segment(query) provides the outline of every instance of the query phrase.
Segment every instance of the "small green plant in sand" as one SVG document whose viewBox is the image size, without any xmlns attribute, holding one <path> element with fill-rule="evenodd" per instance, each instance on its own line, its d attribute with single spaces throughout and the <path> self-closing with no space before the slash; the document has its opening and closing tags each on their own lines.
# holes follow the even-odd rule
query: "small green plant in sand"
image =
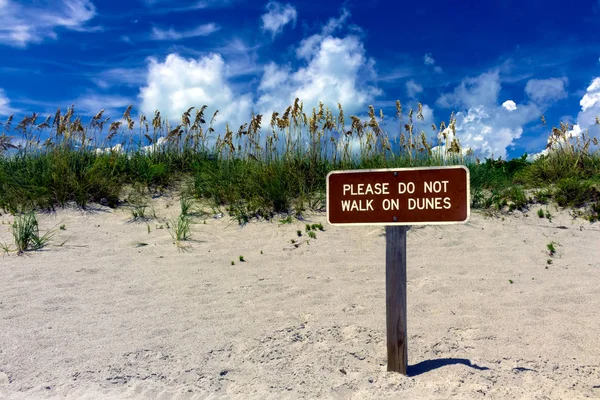
<svg viewBox="0 0 600 400">
<path fill-rule="evenodd" d="M 544 210 L 540 208 L 539 210 L 538 208 L 537 214 L 539 218 L 543 218 L 545 217 Z"/>
<path fill-rule="evenodd" d="M 2 242 L 1 244 L 0 242 L 0 251 L 1 249 L 4 253 L 5 254 L 9 254 L 12 250 L 10 246 L 6 243 Z"/>
<path fill-rule="evenodd" d="M 315 239 L 316 239 L 316 233 L 313 231 L 309 231 L 307 234 L 310 238 Z"/>
<path fill-rule="evenodd" d="M 551 213 L 547 210 L 546 209 L 545 216 L 549 221 L 550 222 L 552 222 L 552 217 Z"/>
<path fill-rule="evenodd" d="M 45 235 L 40 236 L 37 218 L 35 212 L 31 211 L 23 214 L 16 215 L 13 223 L 12 224 L 12 232 L 17 250 L 18 253 L 20 254 L 28 250 L 37 250 L 45 246 L 51 237 L 53 232 L 49 231 L 44 234 Z"/>
<path fill-rule="evenodd" d="M 312 230 L 317 230 L 317 229 L 321 231 L 324 231 L 323 225 L 320 223 L 316 224 L 312 224 L 311 227 Z"/>
<path fill-rule="evenodd" d="M 301 237 L 302 235 L 302 231 L 301 230 L 297 230 L 296 232 L 298 237 Z"/>
<path fill-rule="evenodd" d="M 558 245 L 558 243 L 554 241 L 550 241 L 546 246 L 549 254 L 552 258 L 556 253 L 556 247 L 554 246 Z"/>
<path fill-rule="evenodd" d="M 192 205 L 192 199 L 188 197 L 181 197 L 180 199 L 181 215 L 187 216 L 191 214 L 190 213 Z"/>
<path fill-rule="evenodd" d="M 511 279 L 509 279 L 509 283 L 512 284 L 515 282 Z"/>
<path fill-rule="evenodd" d="M 184 215 L 180 214 L 176 220 L 171 225 L 169 231 L 172 237 L 175 241 L 177 245 L 182 241 L 188 241 L 190 234 L 190 221 L 189 217 Z"/>
<path fill-rule="evenodd" d="M 129 200 L 131 219 L 133 221 L 145 221 L 149 219 L 148 211 L 150 211 L 150 207 L 148 203 L 145 198 L 138 194 L 134 194 L 129 196 Z"/>
<path fill-rule="evenodd" d="M 245 262 L 245 260 L 243 256 L 241 254 L 239 257 L 239 261 L 241 262 Z"/>
<path fill-rule="evenodd" d="M 66 230 L 66 226 L 63 224 L 61 225 L 60 225 L 59 229 L 62 230 Z"/>
<path fill-rule="evenodd" d="M 600 201 L 594 202 L 596 203 L 591 204 L 587 213 L 587 220 L 591 223 L 593 223 L 600 220 Z"/>
<path fill-rule="evenodd" d="M 231 261 L 231 265 L 235 265 L 235 262 L 233 261 Z"/>
<path fill-rule="evenodd" d="M 549 190 L 547 189 L 540 189 L 533 192 L 536 201 L 541 204 L 547 204 L 551 195 Z"/>
<path fill-rule="evenodd" d="M 282 224 L 291 224 L 293 221 L 293 219 L 291 215 L 288 215 L 288 216 L 284 218 L 279 220 L 279 223 Z"/>
</svg>

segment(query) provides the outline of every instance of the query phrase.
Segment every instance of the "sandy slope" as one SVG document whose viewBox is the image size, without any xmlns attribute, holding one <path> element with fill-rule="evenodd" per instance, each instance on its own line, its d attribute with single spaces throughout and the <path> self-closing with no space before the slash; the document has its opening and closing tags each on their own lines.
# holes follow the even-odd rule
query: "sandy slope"
<svg viewBox="0 0 600 400">
<path fill-rule="evenodd" d="M 310 221 L 323 223 L 326 231 L 317 233 L 317 240 L 295 236 L 304 224 L 252 223 L 242 228 L 227 219 L 197 219 L 188 251 L 178 251 L 166 229 L 156 229 L 162 222 L 137 223 L 128 222 L 128 211 L 100 208 L 92 212 L 65 210 L 41 217 L 43 228 L 65 224 L 67 230 L 58 230 L 50 246 L 41 251 L 0 257 L 0 398 L 19 399 L 52 398 L 179 398 L 312 398 L 505 399 L 563 399 L 600 398 L 600 225 L 572 219 L 567 212 L 556 212 L 552 222 L 537 217 L 533 211 L 500 219 L 473 214 L 468 225 L 413 227 L 408 234 L 409 377 L 386 372 L 385 325 L 385 238 L 380 227 L 327 227 L 324 214 L 311 216 Z M 178 201 L 162 198 L 153 203 L 160 217 L 178 212 Z M 547 265 L 546 244 L 552 240 L 560 243 L 553 264 Z M 12 240 L 6 225 L 0 226 L 0 243 Z M 297 249 L 289 240 L 300 240 Z M 12 218 L 3 214 L 5 224 Z"/>
</svg>

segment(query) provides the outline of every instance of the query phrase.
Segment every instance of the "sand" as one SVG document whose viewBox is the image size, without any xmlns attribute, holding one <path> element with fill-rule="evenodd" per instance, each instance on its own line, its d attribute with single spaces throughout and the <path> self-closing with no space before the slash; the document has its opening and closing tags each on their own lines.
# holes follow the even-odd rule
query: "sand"
<svg viewBox="0 0 600 400">
<path fill-rule="evenodd" d="M 600 398 L 600 224 L 572 218 L 567 211 L 552 210 L 553 221 L 537 218 L 535 205 L 527 215 L 517 212 L 502 218 L 473 213 L 467 225 L 412 227 L 408 233 L 408 325 L 409 377 L 386 371 L 385 290 L 385 237 L 383 227 L 335 227 L 327 225 L 325 214 L 310 214 L 309 223 L 322 223 L 326 230 L 307 242 L 302 223 L 252 222 L 241 228 L 228 218 L 196 217 L 187 249 L 177 248 L 162 221 L 132 222 L 126 207 L 115 210 L 99 206 L 86 211 L 67 209 L 40 216 L 42 230 L 54 227 L 56 232 L 47 248 L 20 256 L 13 254 L 0 257 L 0 399 L 222 399 L 288 399 L 311 398 L 340 399 L 565 399 Z M 172 216 L 180 209 L 176 198 L 163 197 L 152 201 L 158 217 Z M 12 241 L 7 225 L 12 216 L 0 215 L 0 242 Z M 557 252 L 549 265 L 546 243 L 557 241 Z"/>
</svg>

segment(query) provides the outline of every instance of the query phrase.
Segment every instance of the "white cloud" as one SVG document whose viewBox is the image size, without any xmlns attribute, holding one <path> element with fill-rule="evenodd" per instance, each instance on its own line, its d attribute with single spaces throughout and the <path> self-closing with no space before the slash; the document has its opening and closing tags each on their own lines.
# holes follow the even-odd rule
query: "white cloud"
<svg viewBox="0 0 600 400">
<path fill-rule="evenodd" d="M 252 106 L 252 95 L 235 93 L 228 81 L 228 69 L 222 57 L 217 54 L 212 54 L 196 59 L 185 59 L 176 54 L 169 54 L 163 63 L 151 57 L 148 69 L 146 86 L 140 88 L 141 112 L 146 115 L 153 115 L 155 110 L 159 110 L 162 116 L 168 118 L 173 125 L 180 121 L 182 113 L 192 106 L 197 107 L 204 105 L 209 107 L 206 114 L 211 116 L 214 111 L 218 109 L 217 126 L 223 127 L 225 122 L 229 122 L 232 129 L 236 131 L 238 123 L 246 122 L 250 118 Z"/>
<path fill-rule="evenodd" d="M 441 67 L 439 66 L 435 66 L 436 62 L 431 53 L 428 53 L 424 55 L 424 63 L 425 65 L 433 67 L 433 70 L 437 73 L 442 73 L 443 71 Z"/>
<path fill-rule="evenodd" d="M 302 40 L 296 51 L 296 57 L 306 64 L 294 71 L 291 66 L 272 63 L 266 66 L 259 88 L 260 96 L 257 103 L 258 112 L 269 113 L 291 105 L 296 97 L 303 101 L 305 111 L 309 111 L 321 101 L 332 110 L 337 110 L 337 104 L 341 103 L 347 116 L 348 114 L 367 111 L 365 107 L 381 92 L 377 87 L 364 82 L 375 80 L 376 76 L 373 66 L 374 62 L 366 56 L 363 44 L 357 36 L 334 37 L 333 33 L 344 25 L 344 21 L 349 17 L 349 13 L 344 9 L 340 17 L 329 20 L 320 32 Z"/>
<path fill-rule="evenodd" d="M 146 82 L 145 70 L 141 68 L 112 68 L 99 73 L 91 78 L 99 87 L 106 88 L 118 85 L 133 87 L 138 87 Z"/>
<path fill-rule="evenodd" d="M 503 107 L 497 107 L 489 108 L 482 106 L 471 108 L 466 112 L 457 112 L 456 133 L 463 149 L 471 148 L 475 154 L 486 157 L 501 157 L 505 159 L 507 155 L 506 149 L 514 144 L 515 140 L 519 139 L 523 132 L 523 126 L 539 117 L 540 111 L 535 104 L 525 104 L 512 111 L 508 110 Z"/>
<path fill-rule="evenodd" d="M 172 28 L 166 30 L 162 30 L 158 28 L 154 27 L 152 31 L 152 39 L 157 40 L 178 40 L 195 37 L 202 36 L 207 36 L 219 30 L 220 28 L 219 26 L 213 23 L 206 24 L 200 25 L 193 29 L 184 31 L 176 31 Z"/>
<path fill-rule="evenodd" d="M 84 115 L 94 115 L 103 109 L 105 110 L 105 115 L 113 117 L 122 115 L 122 114 L 129 105 L 134 104 L 134 100 L 128 97 L 117 95 L 90 94 L 86 95 L 83 95 L 70 103 L 75 105 L 77 113 L 81 112 Z"/>
<path fill-rule="evenodd" d="M 227 121 L 233 130 L 249 120 L 252 111 L 269 117 L 274 110 L 281 112 L 292 103 L 296 97 L 303 101 L 305 112 L 309 113 L 321 101 L 332 110 L 337 110 L 338 102 L 342 104 L 347 115 L 366 111 L 366 107 L 381 90 L 367 82 L 376 78 L 372 60 L 368 58 L 361 40 L 353 35 L 334 37 L 333 32 L 341 28 L 350 14 L 343 10 L 341 17 L 329 20 L 320 32 L 301 41 L 296 50 L 299 66 L 272 64 L 264 65 L 256 99 L 233 81 L 234 76 L 239 73 L 236 63 L 235 54 L 228 54 L 227 63 L 221 54 L 200 55 L 194 59 L 187 59 L 172 53 L 164 61 L 150 58 L 145 85 L 139 90 L 140 110 L 144 115 L 152 115 L 156 109 L 174 123 L 178 123 L 182 113 L 192 106 L 199 107 L 205 104 L 210 107 L 205 114 L 210 116 L 218 108 L 217 127 L 222 128 Z M 125 72 L 120 69 L 111 71 L 113 80 L 121 80 Z"/>
<path fill-rule="evenodd" d="M 10 0 L 0 0 L 0 44 L 23 48 L 32 43 L 41 43 L 45 38 L 57 39 L 56 29 L 61 28 L 78 31 L 97 30 L 97 28 L 86 28 L 85 23 L 91 20 L 96 14 L 95 8 L 90 0 L 80 0 L 44 1 L 33 3 L 36 5 L 26 5 Z"/>
<path fill-rule="evenodd" d="M 10 115 L 16 112 L 17 110 L 11 107 L 10 106 L 10 102 L 3 89 L 0 89 L 0 115 L 5 116 L 6 116 Z"/>
<path fill-rule="evenodd" d="M 206 0 L 187 2 L 189 4 L 181 4 L 182 2 L 175 2 L 171 0 L 144 0 L 145 5 L 150 8 L 150 13 L 161 14 L 166 14 L 170 13 L 191 11 L 200 9 L 217 8 L 230 6 L 235 0 Z"/>
<path fill-rule="evenodd" d="M 577 118 L 577 122 L 574 126 L 571 132 L 572 136 L 577 136 L 587 129 L 597 127 L 596 122 L 596 118 L 600 118 L 600 77 L 596 77 L 592 82 L 587 89 L 585 94 L 580 101 L 581 110 L 578 114 Z"/>
<path fill-rule="evenodd" d="M 494 71 L 484 73 L 476 77 L 469 77 L 462 80 L 458 87 L 451 93 L 444 94 L 438 99 L 437 104 L 442 107 L 449 108 L 455 107 L 462 108 L 470 108 L 477 107 L 481 105 L 488 107 L 493 106 L 496 104 L 500 88 L 500 81 L 498 71 Z"/>
<path fill-rule="evenodd" d="M 508 100 L 503 103 L 502 102 L 502 107 L 509 111 L 515 111 L 517 108 L 517 106 L 515 102 L 511 100 Z"/>
<path fill-rule="evenodd" d="M 513 100 L 505 101 L 501 106 L 498 102 L 498 96 L 501 88 L 499 75 L 497 71 L 484 73 L 474 78 L 465 78 L 452 93 L 442 95 L 438 101 L 438 105 L 459 107 L 459 111 L 455 114 L 456 122 L 456 135 L 463 149 L 471 148 L 477 156 L 484 157 L 507 157 L 506 149 L 522 136 L 524 125 L 537 119 L 541 112 L 537 105 L 530 103 L 517 105 Z"/>
<path fill-rule="evenodd" d="M 307 61 L 307 65 L 294 72 L 288 67 L 271 64 L 266 67 L 260 86 L 261 95 L 257 105 L 261 112 L 269 112 L 291 104 L 296 97 L 304 102 L 305 110 L 309 110 L 321 101 L 332 110 L 337 109 L 337 102 L 342 104 L 347 114 L 363 111 L 367 104 L 381 91 L 375 87 L 359 82 L 374 76 L 372 62 L 366 58 L 364 49 L 359 39 L 353 36 L 338 38 L 327 36 L 315 45 L 315 52 Z"/>
<path fill-rule="evenodd" d="M 325 38 L 332 35 L 336 31 L 343 27 L 350 16 L 350 14 L 346 9 L 342 9 L 342 15 L 338 18 L 331 18 L 323 27 L 320 33 L 312 35 L 302 40 L 299 47 L 297 48 L 296 53 L 297 57 L 301 59 L 310 60 L 317 51 L 320 44 Z"/>
<path fill-rule="evenodd" d="M 284 26 L 291 22 L 295 26 L 297 18 L 297 11 L 292 5 L 288 4 L 284 5 L 275 1 L 271 1 L 265 6 L 268 12 L 261 17 L 263 30 L 270 32 L 273 38 L 282 31 Z"/>
<path fill-rule="evenodd" d="M 410 80 L 406 82 L 406 87 L 407 93 L 409 97 L 413 98 L 418 94 L 422 92 L 423 92 L 423 86 L 417 83 L 413 80 Z"/>
<path fill-rule="evenodd" d="M 525 89 L 526 94 L 535 102 L 539 104 L 546 104 L 566 98 L 567 94 L 565 88 L 568 82 L 568 78 L 565 77 L 561 78 L 553 78 L 541 80 L 536 79 L 532 79 L 527 82 Z"/>
</svg>

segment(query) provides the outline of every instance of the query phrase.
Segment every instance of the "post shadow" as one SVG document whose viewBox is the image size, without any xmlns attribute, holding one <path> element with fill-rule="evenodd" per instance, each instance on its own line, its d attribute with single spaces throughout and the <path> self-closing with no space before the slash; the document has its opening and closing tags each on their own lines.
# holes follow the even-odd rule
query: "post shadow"
<svg viewBox="0 0 600 400">
<path fill-rule="evenodd" d="M 420 375 L 445 366 L 461 364 L 477 370 L 489 370 L 490 368 L 480 366 L 471 362 L 470 360 L 461 358 L 439 358 L 441 359 L 426 360 L 414 365 L 409 365 L 407 369 L 407 376 L 412 377 Z"/>
</svg>

